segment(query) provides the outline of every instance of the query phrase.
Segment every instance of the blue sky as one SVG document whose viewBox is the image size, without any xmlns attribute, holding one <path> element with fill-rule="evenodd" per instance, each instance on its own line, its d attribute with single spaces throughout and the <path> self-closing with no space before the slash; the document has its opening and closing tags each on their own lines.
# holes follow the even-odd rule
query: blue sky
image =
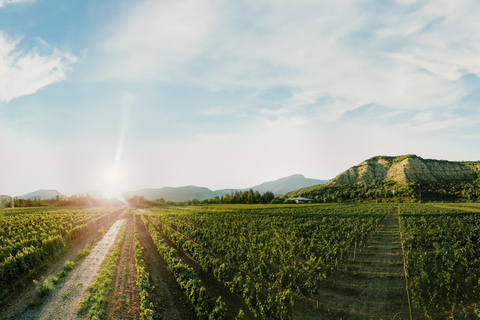
<svg viewBox="0 0 480 320">
<path fill-rule="evenodd" d="M 99 189 L 106 195 L 147 187 L 198 185 L 213 189 L 246 187 L 297 173 L 313 178 L 328 179 L 374 155 L 416 154 L 422 157 L 453 160 L 480 160 L 480 59 L 480 3 L 470 0 L 325 1 L 128 1 L 0 0 L 0 194 L 20 195 L 41 188 L 53 188 L 67 195 Z"/>
</svg>

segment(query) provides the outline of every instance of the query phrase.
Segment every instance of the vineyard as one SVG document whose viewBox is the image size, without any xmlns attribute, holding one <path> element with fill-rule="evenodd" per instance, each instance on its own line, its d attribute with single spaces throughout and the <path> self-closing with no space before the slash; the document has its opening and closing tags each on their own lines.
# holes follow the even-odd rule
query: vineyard
<svg viewBox="0 0 480 320">
<path fill-rule="evenodd" d="M 403 205 L 401 209 L 401 217 L 404 243 L 406 251 L 407 271 L 413 305 L 422 310 L 427 317 L 435 318 L 449 314 L 452 318 L 471 319 L 479 319 L 480 313 L 480 213 L 466 212 L 461 208 L 470 208 L 479 206 L 466 205 L 458 206 L 460 209 L 452 209 L 450 205 L 444 208 L 427 206 Z"/>
<path fill-rule="evenodd" d="M 23 286 L 33 279 L 46 278 L 53 282 L 52 297 L 42 294 L 39 307 L 30 305 L 22 318 L 32 314 L 49 314 L 55 310 L 47 310 L 55 299 L 82 313 L 85 318 L 174 319 L 403 319 L 479 319 L 480 312 L 480 207 L 475 204 L 429 204 L 382 204 L 245 205 L 216 205 L 143 209 L 93 208 L 88 209 L 54 208 L 8 209 L 0 229 L 0 275 L 5 304 L 9 301 L 9 291 L 21 292 Z M 79 267 L 66 263 L 74 271 L 63 279 L 57 279 L 47 272 L 49 265 L 61 261 L 74 245 L 83 245 L 88 235 L 110 227 L 119 218 L 126 220 L 116 240 L 116 232 L 109 231 L 111 249 L 103 264 L 94 257 L 78 258 Z M 80 270 L 89 270 L 88 284 L 81 281 Z M 106 248 L 103 243 L 101 248 L 93 247 L 92 254 Z M 87 261 L 96 261 L 96 269 Z M 55 289 L 55 282 L 60 282 L 59 289 Z M 55 298 L 56 291 L 63 295 Z"/>
<path fill-rule="evenodd" d="M 45 209 L 32 208 L 28 209 L 7 209 L 0 230 L 0 296 L 1 298 L 18 285 L 16 281 L 29 272 L 35 272 L 35 268 L 80 240 L 87 234 L 104 226 L 115 219 L 118 215 L 112 214 L 116 209 Z"/>
</svg>

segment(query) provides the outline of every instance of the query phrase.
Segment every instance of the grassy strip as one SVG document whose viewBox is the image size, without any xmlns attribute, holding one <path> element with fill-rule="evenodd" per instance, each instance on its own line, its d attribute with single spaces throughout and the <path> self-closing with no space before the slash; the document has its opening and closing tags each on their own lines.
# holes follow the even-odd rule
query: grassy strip
<svg viewBox="0 0 480 320">
<path fill-rule="evenodd" d="M 134 242 L 135 258 L 135 262 L 137 273 L 137 281 L 136 283 L 139 288 L 141 304 L 140 309 L 140 318 L 143 320 L 149 320 L 158 319 L 157 315 L 154 313 L 154 309 L 153 300 L 151 296 L 151 290 L 152 292 L 154 287 L 151 285 L 149 277 L 143 257 L 142 246 L 140 242 L 139 237 L 138 228 L 136 222 L 137 217 L 138 216 L 134 215 Z"/>
<path fill-rule="evenodd" d="M 110 252 L 105 258 L 101 266 L 99 274 L 94 281 L 88 288 L 89 293 L 87 297 L 81 302 L 79 311 L 82 315 L 84 319 L 101 319 L 105 318 L 105 298 L 108 292 L 109 287 L 114 277 L 120 252 L 120 244 L 124 241 L 126 228 L 126 223 L 124 223 L 120 229 L 116 240 Z"/>
<path fill-rule="evenodd" d="M 75 257 L 71 260 L 67 261 L 59 272 L 55 276 L 51 276 L 44 280 L 42 284 L 38 284 L 35 279 L 33 283 L 37 283 L 36 291 L 39 296 L 42 297 L 48 296 L 54 289 L 54 285 L 58 283 L 62 279 L 66 277 L 78 264 L 80 260 L 88 255 L 93 247 L 102 237 L 105 232 L 103 228 L 99 230 L 97 236 L 83 249 L 79 251 Z M 41 304 L 44 300 L 40 300 L 33 303 L 37 306 Z"/>
<path fill-rule="evenodd" d="M 155 227 L 151 224 L 142 216 L 142 220 L 148 227 L 148 231 L 152 238 L 159 252 L 167 263 L 168 269 L 172 272 L 181 288 L 194 308 L 199 319 L 207 319 L 211 320 L 216 319 L 227 319 L 227 310 L 224 303 L 220 297 L 216 300 L 209 294 L 194 270 L 182 261 L 178 256 L 175 249 L 171 248 L 161 237 L 159 233 L 155 229 Z"/>
</svg>

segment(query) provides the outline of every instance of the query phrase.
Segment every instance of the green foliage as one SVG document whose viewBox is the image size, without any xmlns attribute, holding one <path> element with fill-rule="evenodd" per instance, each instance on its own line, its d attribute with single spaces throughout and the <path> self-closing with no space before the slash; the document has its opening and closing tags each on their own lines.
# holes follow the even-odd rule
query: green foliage
<svg viewBox="0 0 480 320">
<path fill-rule="evenodd" d="M 165 242 L 152 224 L 151 224 L 142 216 L 144 223 L 148 226 L 148 230 L 159 252 L 163 257 L 166 260 L 168 269 L 172 272 L 181 288 L 194 308 L 199 319 L 226 319 L 227 310 L 221 298 L 213 299 L 201 282 L 194 270 L 183 262 L 177 255 L 176 251 Z"/>
<path fill-rule="evenodd" d="M 32 208 L 7 209 L 4 222 L 0 227 L 0 296 L 5 294 L 14 287 L 19 285 L 28 274 L 33 274 L 34 270 L 47 263 L 51 259 L 64 251 L 70 246 L 79 242 L 89 233 L 108 223 L 117 216 L 114 208 L 69 209 L 65 208 Z"/>
<path fill-rule="evenodd" d="M 217 196 L 211 199 L 206 199 L 202 201 L 195 199 L 188 201 L 187 205 L 210 204 L 261 204 L 261 203 L 265 204 L 270 203 L 275 199 L 275 195 L 270 191 L 265 192 L 262 196 L 258 191 L 254 191 L 251 189 L 243 191 L 236 190 L 235 192 L 227 193 L 220 197 Z"/>
<path fill-rule="evenodd" d="M 59 280 L 57 277 L 53 276 L 52 276 L 48 278 L 41 284 L 36 286 L 36 291 L 39 296 L 44 297 L 48 295 L 53 291 L 54 287 L 54 286 Z"/>
<path fill-rule="evenodd" d="M 423 309 L 426 314 L 431 316 L 440 310 L 453 316 L 453 311 L 459 318 L 466 319 L 471 318 L 473 311 L 471 307 L 480 301 L 480 293 L 479 289 L 480 279 L 480 214 L 447 208 L 441 208 L 417 205 L 401 205 L 401 222 L 407 265 L 407 274 L 410 286 L 410 294 L 415 307 Z"/>
<path fill-rule="evenodd" d="M 134 196 L 127 199 L 127 202 L 131 208 L 146 208 L 151 207 L 157 205 L 157 203 L 152 202 L 145 199 L 144 196 Z M 162 206 L 164 204 L 163 202 Z"/>
<path fill-rule="evenodd" d="M 76 207 L 121 207 L 125 205 L 123 202 L 117 199 L 112 199 L 94 198 L 88 194 L 86 195 L 73 195 L 69 197 L 61 195 L 51 198 L 45 198 L 35 197 L 27 199 L 23 199 L 16 197 L 12 198 L 11 202 L 15 208 L 40 207 L 54 206 L 57 207 L 65 207 L 69 206 Z"/>
<path fill-rule="evenodd" d="M 416 202 L 420 200 L 425 201 L 454 201 L 458 200 L 477 201 L 480 199 L 480 178 L 472 181 L 443 181 L 432 183 L 414 181 L 407 184 L 399 184 L 392 181 L 386 181 L 376 182 L 371 185 L 362 184 L 344 185 L 325 185 L 308 187 L 287 193 L 284 197 L 292 197 L 297 196 L 311 198 L 320 203 L 349 202 L 369 202 L 373 201 L 382 202 Z"/>
<path fill-rule="evenodd" d="M 145 263 L 143 257 L 143 248 L 140 242 L 139 237 L 138 230 L 136 222 L 134 225 L 134 240 L 135 262 L 137 273 L 137 281 L 136 283 L 139 288 L 140 298 L 141 303 L 140 310 L 140 319 L 145 320 L 152 320 L 158 318 L 154 311 L 154 307 L 153 300 L 151 296 L 151 293 L 154 288 L 150 282 L 149 275 L 146 269 Z M 135 222 L 138 216 L 134 215 Z"/>
<path fill-rule="evenodd" d="M 290 319 L 290 299 L 293 293 L 308 296 L 317 293 L 322 286 L 325 279 L 331 275 L 335 261 L 348 259 L 348 249 L 356 242 L 361 246 L 366 239 L 367 234 L 372 231 L 391 206 L 379 205 L 348 206 L 344 205 L 308 205 L 300 207 L 296 205 L 213 205 L 183 209 L 156 209 L 150 211 L 149 219 L 161 226 L 164 233 L 174 244 L 194 259 L 204 271 L 211 274 L 221 283 L 231 291 L 241 296 L 253 314 L 261 318 L 282 319 Z"/>
</svg>

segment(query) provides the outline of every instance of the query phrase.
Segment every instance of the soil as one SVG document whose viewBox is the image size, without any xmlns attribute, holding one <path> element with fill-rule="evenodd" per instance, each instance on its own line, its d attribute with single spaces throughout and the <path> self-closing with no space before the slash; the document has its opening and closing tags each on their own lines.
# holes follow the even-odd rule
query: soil
<svg viewBox="0 0 480 320">
<path fill-rule="evenodd" d="M 102 263 L 110 248 L 114 243 L 118 232 L 125 220 L 121 219 L 116 221 L 100 241 L 96 245 L 89 254 L 66 278 L 64 283 L 57 286 L 41 307 L 35 308 L 29 308 L 22 314 L 14 317 L 14 319 L 80 319 L 77 313 L 80 303 L 87 296 L 87 288 L 97 274 Z"/>
<path fill-rule="evenodd" d="M 107 299 L 107 306 L 106 308 L 109 319 L 140 319 L 140 299 L 138 286 L 136 285 L 137 277 L 135 261 L 134 242 L 134 228 L 132 216 L 130 215 L 127 219 L 127 224 L 125 236 L 120 248 L 120 256 L 118 262 L 118 266 L 116 271 L 112 290 L 110 290 Z"/>
<path fill-rule="evenodd" d="M 155 314 L 160 315 L 162 319 L 168 320 L 197 319 L 195 312 L 183 293 L 172 273 L 168 271 L 166 262 L 158 252 L 156 247 L 143 222 L 141 219 L 137 219 L 137 224 L 140 241 L 144 250 L 143 255 L 147 270 L 155 287 L 152 293 L 152 297 L 155 302 L 154 308 Z"/>
<path fill-rule="evenodd" d="M 400 234 L 398 214 L 398 208 L 394 208 L 379 225 L 377 230 L 367 242 L 364 248 L 357 248 L 355 259 L 346 265 L 339 265 L 335 276 L 326 282 L 319 294 L 308 301 L 300 301 L 293 309 L 293 319 L 392 319 L 398 312 L 396 319 L 407 319 L 409 310 L 404 273 L 403 258 L 400 240 Z"/>
</svg>

